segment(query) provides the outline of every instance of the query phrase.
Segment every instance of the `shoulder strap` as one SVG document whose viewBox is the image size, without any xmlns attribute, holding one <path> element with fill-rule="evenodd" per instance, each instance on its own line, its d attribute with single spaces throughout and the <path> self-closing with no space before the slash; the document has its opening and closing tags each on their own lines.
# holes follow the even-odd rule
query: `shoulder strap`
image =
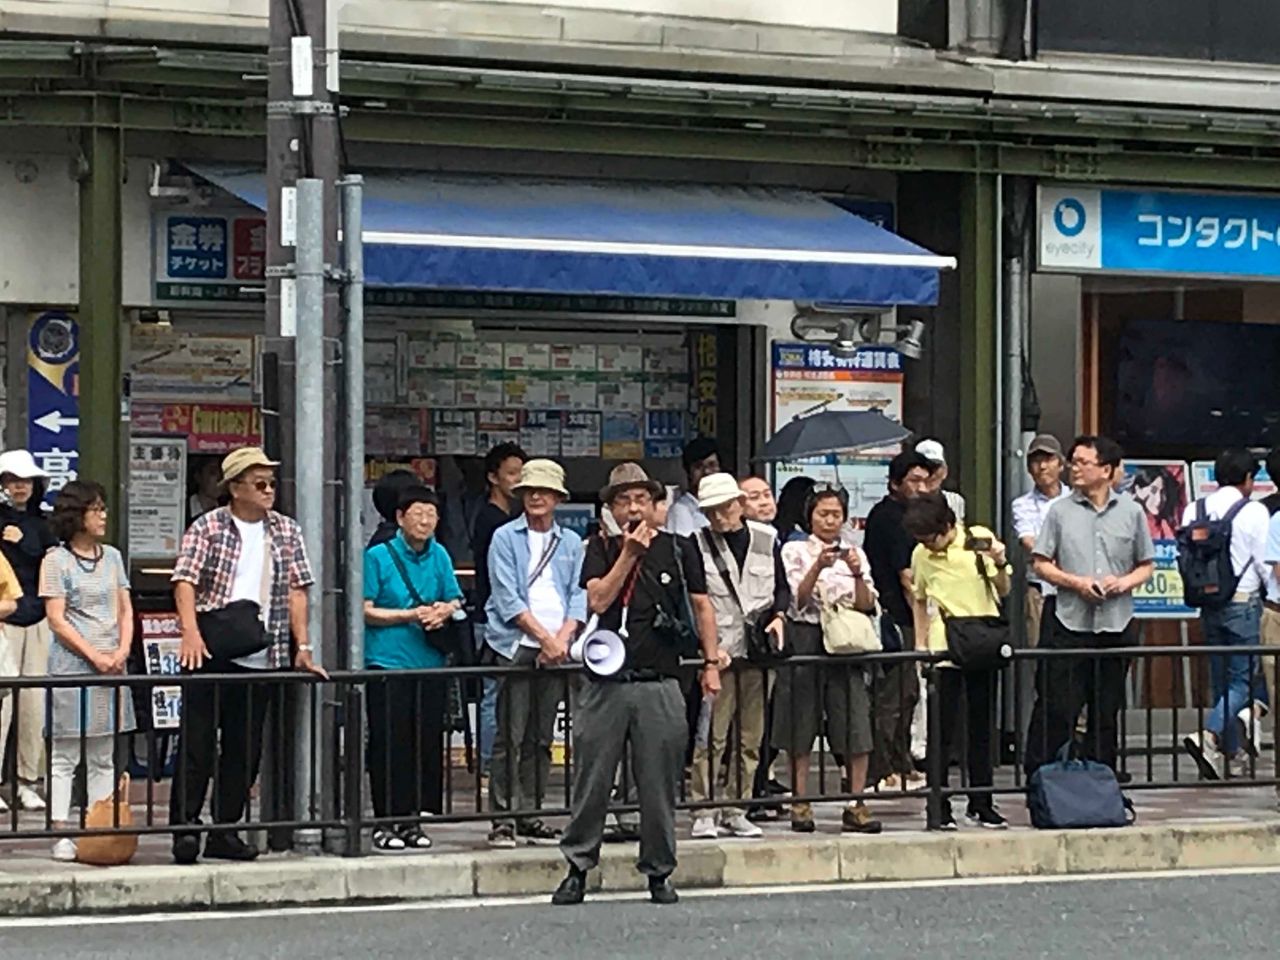
<svg viewBox="0 0 1280 960">
<path fill-rule="evenodd" d="M 393 548 L 392 544 L 389 540 L 382 545 L 392 560 L 407 590 L 414 605 L 419 607 L 427 605 L 417 590 L 410 577 L 402 559 Z"/>
<path fill-rule="evenodd" d="M 1247 506 L 1252 502 L 1250 498 L 1242 496 L 1223 516 L 1220 522 L 1227 526 L 1228 537 L 1230 534 L 1230 527 L 1236 516 Z"/>
<path fill-rule="evenodd" d="M 714 536 L 710 530 L 704 529 L 701 534 L 708 551 L 711 555 L 717 571 L 726 585 L 731 597 L 742 615 L 746 617 L 746 611 L 724 558 L 714 541 Z M 676 544 L 677 554 L 679 553 L 679 544 Z"/>
<path fill-rule="evenodd" d="M 1207 498 L 1199 498 L 1196 503 L 1196 523 L 1204 523 L 1207 519 Z"/>
<path fill-rule="evenodd" d="M 531 589 L 544 572 L 556 553 L 561 539 L 557 532 L 553 532 L 543 551 L 541 556 L 534 570 L 529 574 L 526 589 Z"/>
</svg>

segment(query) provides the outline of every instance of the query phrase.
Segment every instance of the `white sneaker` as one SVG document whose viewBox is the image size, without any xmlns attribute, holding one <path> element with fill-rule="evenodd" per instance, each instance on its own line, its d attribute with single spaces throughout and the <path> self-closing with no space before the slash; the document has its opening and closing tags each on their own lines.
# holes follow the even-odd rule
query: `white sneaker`
<svg viewBox="0 0 1280 960">
<path fill-rule="evenodd" d="M 1259 756 L 1262 739 L 1262 720 L 1269 712 L 1267 705 L 1254 701 L 1244 707 L 1236 714 L 1244 732 L 1244 747 L 1250 756 L 1255 758 Z"/>
<path fill-rule="evenodd" d="M 21 809 L 29 811 L 44 811 L 47 805 L 45 801 L 33 787 L 25 784 L 19 784 L 17 792 L 17 803 Z"/>
<path fill-rule="evenodd" d="M 10 808 L 8 804 L 4 799 L 3 795 L 0 795 L 0 813 L 5 813 L 9 812 Z"/>
<path fill-rule="evenodd" d="M 1223 768 L 1223 755 L 1218 746 L 1217 738 L 1211 731 L 1203 731 L 1195 737 L 1184 737 L 1183 745 L 1196 764 L 1201 778 L 1207 780 L 1217 780 L 1221 778 L 1220 772 Z"/>
<path fill-rule="evenodd" d="M 719 830 L 715 821 L 712 817 L 706 816 L 696 817 L 694 822 L 691 835 L 693 839 L 717 839 L 719 836 Z"/>
<path fill-rule="evenodd" d="M 57 841 L 53 847 L 52 852 L 52 860 L 59 862 L 74 862 L 77 857 L 77 848 L 75 842 L 68 838 L 64 838 Z"/>
<path fill-rule="evenodd" d="M 724 822 L 724 826 L 733 837 L 744 839 L 755 839 L 763 836 L 763 830 L 757 825 L 748 820 L 744 814 L 739 813 Z"/>
</svg>

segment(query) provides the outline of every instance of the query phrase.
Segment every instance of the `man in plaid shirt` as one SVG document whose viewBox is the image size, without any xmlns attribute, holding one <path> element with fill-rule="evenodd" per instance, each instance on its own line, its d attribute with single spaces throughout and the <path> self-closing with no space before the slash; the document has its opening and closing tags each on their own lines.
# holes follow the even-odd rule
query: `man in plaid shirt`
<svg viewBox="0 0 1280 960">
<path fill-rule="evenodd" d="M 230 495 L 230 504 L 197 518 L 185 535 L 172 579 L 182 636 L 180 660 L 185 673 L 228 674 L 296 668 L 324 677 L 324 671 L 314 662 L 307 634 L 308 589 L 314 581 L 298 524 L 274 511 L 277 464 L 257 448 L 243 448 L 230 453 L 222 463 L 223 484 Z M 215 824 L 237 824 L 248 810 L 249 794 L 259 772 L 265 718 L 276 691 L 274 685 L 242 683 L 187 683 L 183 688 L 180 751 L 171 800 L 171 824 L 199 824 L 210 779 L 217 767 L 217 788 L 210 811 Z M 203 850 L 207 859 L 253 860 L 259 852 L 232 832 L 210 834 Z M 175 833 L 173 855 L 178 863 L 194 863 L 200 855 L 199 833 Z"/>
</svg>

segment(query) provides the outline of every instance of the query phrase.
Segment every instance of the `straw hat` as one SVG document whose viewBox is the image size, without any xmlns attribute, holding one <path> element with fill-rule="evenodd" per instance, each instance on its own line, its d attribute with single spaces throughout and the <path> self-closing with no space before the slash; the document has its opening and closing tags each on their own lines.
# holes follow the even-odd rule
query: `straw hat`
<svg viewBox="0 0 1280 960">
<path fill-rule="evenodd" d="M 746 497 L 734 478 L 730 474 L 722 472 L 705 476 L 700 482 L 697 495 L 699 508 L 704 511 L 709 510 Z"/>
<path fill-rule="evenodd" d="M 633 488 L 647 488 L 657 503 L 665 498 L 665 487 L 657 481 L 650 478 L 639 464 L 631 462 L 618 465 L 610 472 L 608 484 L 600 490 L 600 500 L 604 503 L 610 503 L 620 493 Z"/>
<path fill-rule="evenodd" d="M 222 483 L 225 485 L 237 479 L 251 469 L 259 467 L 275 468 L 279 466 L 278 462 L 270 459 L 260 447 L 245 447 L 234 450 L 225 457 L 222 462 Z"/>
<path fill-rule="evenodd" d="M 567 498 L 569 494 L 565 486 L 565 471 L 557 462 L 547 459 L 534 459 L 526 462 L 522 468 L 520 479 L 513 489 L 515 493 L 533 489 L 549 490 Z"/>
</svg>

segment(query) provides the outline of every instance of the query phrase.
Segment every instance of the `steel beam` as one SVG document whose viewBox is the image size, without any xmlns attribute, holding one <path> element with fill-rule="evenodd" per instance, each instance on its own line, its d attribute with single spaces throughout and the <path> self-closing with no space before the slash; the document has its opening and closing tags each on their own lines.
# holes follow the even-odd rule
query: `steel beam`
<svg viewBox="0 0 1280 960">
<path fill-rule="evenodd" d="M 985 172 L 964 178 L 961 194 L 961 248 L 964 252 L 959 265 L 961 291 L 960 380 L 960 484 L 968 502 L 967 516 L 976 521 L 994 522 L 997 516 L 995 471 L 998 463 L 999 398 L 996 386 L 997 342 L 997 288 L 1001 271 L 997 253 L 998 212 L 996 176 Z"/>
<path fill-rule="evenodd" d="M 82 477 L 102 483 L 108 493 L 109 536 L 121 543 L 127 517 L 123 449 L 126 438 L 122 428 L 121 401 L 125 333 L 122 308 L 122 187 L 124 171 L 123 134 L 119 126 L 119 103 L 111 98 L 99 98 L 94 101 L 93 124 L 79 133 L 79 238 L 80 416 L 78 473 Z"/>
</svg>

